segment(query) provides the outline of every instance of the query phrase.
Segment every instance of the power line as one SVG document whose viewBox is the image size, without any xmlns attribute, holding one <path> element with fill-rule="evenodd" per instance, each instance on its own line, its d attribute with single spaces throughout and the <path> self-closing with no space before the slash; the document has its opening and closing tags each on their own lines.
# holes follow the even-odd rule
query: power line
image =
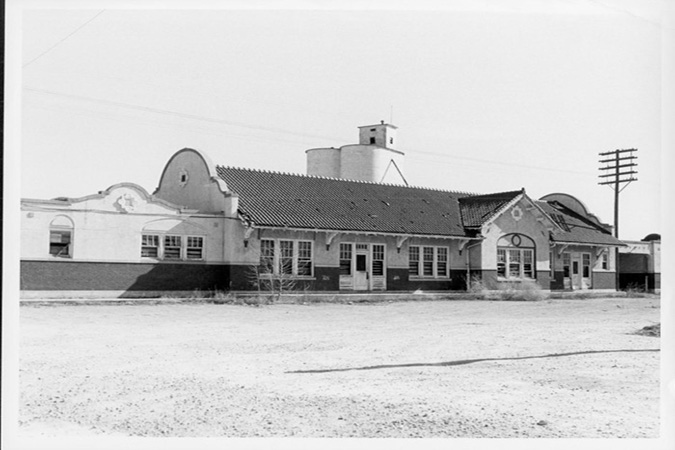
<svg viewBox="0 0 675 450">
<path fill-rule="evenodd" d="M 55 48 L 67 39 L 75 34 L 103 13 L 106 10 L 101 10 L 94 16 L 86 22 L 80 26 L 72 32 L 38 55 L 30 61 L 22 66 L 24 68 L 36 61 L 42 57 Z"/>
<path fill-rule="evenodd" d="M 64 93 L 34 88 L 28 87 L 24 87 L 25 90 L 42 94 L 70 98 L 75 100 L 101 104 L 118 107 L 153 113 L 173 116 L 188 119 L 206 122 L 239 127 L 260 131 L 264 131 L 306 137 L 332 140 L 336 140 L 335 138 L 298 132 L 276 128 L 253 125 L 216 118 L 187 113 L 159 108 L 149 107 L 141 105 L 109 100 Z"/>
<path fill-rule="evenodd" d="M 502 166 L 508 166 L 546 171 L 561 172 L 587 176 L 591 174 L 590 172 L 561 169 L 529 165 L 502 161 L 489 160 L 477 158 L 449 155 L 437 152 L 425 151 L 411 151 L 412 154 L 418 153 L 455 159 L 471 161 L 487 164 L 494 164 Z"/>
</svg>

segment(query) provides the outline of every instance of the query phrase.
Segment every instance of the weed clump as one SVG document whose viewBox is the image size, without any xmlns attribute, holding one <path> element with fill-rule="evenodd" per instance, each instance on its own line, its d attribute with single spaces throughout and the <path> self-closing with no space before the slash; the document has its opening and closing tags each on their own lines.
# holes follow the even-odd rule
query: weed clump
<svg viewBox="0 0 675 450">
<path fill-rule="evenodd" d="M 503 282 L 489 283 L 479 277 L 475 276 L 469 280 L 467 292 L 476 295 L 483 299 L 488 300 L 515 301 L 540 301 L 546 299 L 547 295 L 535 281 L 529 280 L 524 280 L 513 282 Z"/>
</svg>

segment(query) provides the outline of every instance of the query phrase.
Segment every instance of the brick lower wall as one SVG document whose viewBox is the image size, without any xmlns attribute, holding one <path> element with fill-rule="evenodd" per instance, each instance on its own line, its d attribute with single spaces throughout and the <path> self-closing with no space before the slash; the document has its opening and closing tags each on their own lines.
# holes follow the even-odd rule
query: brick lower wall
<svg viewBox="0 0 675 450">
<path fill-rule="evenodd" d="M 593 278 L 592 279 L 593 283 L 592 288 L 595 289 L 616 289 L 616 272 L 595 272 L 592 274 Z"/>
<path fill-rule="evenodd" d="M 228 266 L 222 265 L 190 264 L 167 264 L 121 263 L 63 261 L 25 261 L 21 262 L 20 277 L 20 290 L 51 291 L 76 291 L 80 290 L 111 291 L 157 291 L 223 290 L 228 288 L 230 275 Z"/>
</svg>

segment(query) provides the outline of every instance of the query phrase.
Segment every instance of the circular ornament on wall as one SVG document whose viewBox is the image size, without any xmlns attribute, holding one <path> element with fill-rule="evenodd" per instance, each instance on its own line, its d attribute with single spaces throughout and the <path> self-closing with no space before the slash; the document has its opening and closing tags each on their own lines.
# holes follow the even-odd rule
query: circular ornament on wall
<svg viewBox="0 0 675 450">
<path fill-rule="evenodd" d="M 511 211 L 511 214 L 514 220 L 518 221 L 522 218 L 523 214 L 523 212 L 520 206 L 516 205 Z"/>
<path fill-rule="evenodd" d="M 511 237 L 511 242 L 514 246 L 518 247 L 520 246 L 522 242 L 522 239 L 519 234 L 518 236 L 517 234 Z"/>
</svg>

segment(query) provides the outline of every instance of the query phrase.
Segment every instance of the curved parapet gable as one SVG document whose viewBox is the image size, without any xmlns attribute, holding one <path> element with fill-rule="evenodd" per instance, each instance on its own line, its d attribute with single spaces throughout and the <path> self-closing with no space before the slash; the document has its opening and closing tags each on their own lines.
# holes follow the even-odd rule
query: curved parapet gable
<svg viewBox="0 0 675 450">
<path fill-rule="evenodd" d="M 66 210 L 100 211 L 123 213 L 177 214 L 181 212 L 180 207 L 165 200 L 157 198 L 151 195 L 142 187 L 134 183 L 124 182 L 110 186 L 106 189 L 93 194 L 77 198 L 60 197 L 52 200 L 22 199 L 21 204 L 22 209 L 43 208 L 48 208 L 56 210 Z"/>
<path fill-rule="evenodd" d="M 223 213 L 228 216 L 236 215 L 237 208 L 237 196 L 229 190 L 224 180 L 218 176 L 215 166 L 207 155 L 197 150 L 189 148 L 184 148 L 173 155 L 167 163 L 161 175 L 158 186 L 153 195 L 158 198 L 191 209 L 204 213 Z"/>
<path fill-rule="evenodd" d="M 608 229 L 609 225 L 602 222 L 595 214 L 591 213 L 584 203 L 583 203 L 577 198 L 569 194 L 563 193 L 551 193 L 540 198 L 541 201 L 550 202 L 558 202 L 567 208 L 583 217 L 585 217 L 595 223 L 602 228 Z"/>
</svg>

